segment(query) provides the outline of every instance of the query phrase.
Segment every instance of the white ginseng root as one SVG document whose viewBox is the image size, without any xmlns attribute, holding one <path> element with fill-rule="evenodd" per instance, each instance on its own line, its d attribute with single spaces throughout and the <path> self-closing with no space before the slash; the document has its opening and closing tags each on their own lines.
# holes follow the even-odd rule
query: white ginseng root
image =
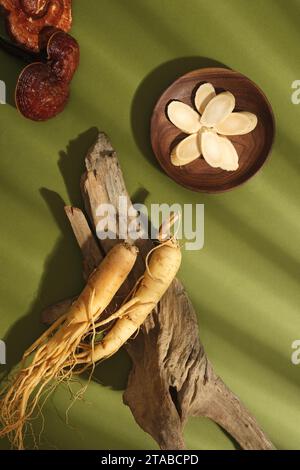
<svg viewBox="0 0 300 470">
<path fill-rule="evenodd" d="M 93 326 L 97 319 L 110 303 L 116 293 L 126 279 L 136 260 L 137 254 L 137 248 L 124 243 L 116 246 L 109 252 L 103 261 L 90 277 L 85 288 L 66 314 L 62 317 L 35 342 L 24 355 L 22 367 L 11 377 L 10 383 L 2 393 L 0 401 L 0 437 L 8 437 L 15 448 L 24 449 L 24 436 L 30 420 L 34 418 L 34 413 L 40 411 L 40 405 L 54 388 L 57 384 L 71 379 L 75 369 L 78 364 L 77 352 L 80 345 Z"/>
<path fill-rule="evenodd" d="M 237 135 L 244 135 L 251 132 L 256 128 L 258 121 L 257 117 L 255 114 L 248 112 L 235 112 L 230 114 L 227 118 L 218 124 L 217 124 L 215 128 L 218 133 L 224 135 L 232 136 Z"/>
<path fill-rule="evenodd" d="M 158 303 L 171 284 L 176 275 L 181 263 L 181 251 L 176 239 L 171 239 L 162 243 L 152 250 L 147 268 L 133 297 L 128 303 L 123 305 L 111 318 L 114 319 L 118 316 L 120 317 L 101 341 L 88 351 L 83 352 L 79 358 L 82 364 L 94 363 L 109 357 L 115 353 L 135 334 L 151 312 Z"/>
<path fill-rule="evenodd" d="M 214 127 L 218 124 L 224 120 L 231 114 L 235 107 L 235 98 L 233 94 L 229 92 L 223 92 L 214 97 L 206 106 L 200 121 L 203 126 L 208 127 Z"/>
<path fill-rule="evenodd" d="M 200 134 L 202 154 L 207 163 L 212 167 L 215 168 L 221 167 L 220 166 L 222 158 L 222 154 L 220 146 L 219 137 L 214 131 L 205 130 Z"/>
<path fill-rule="evenodd" d="M 171 160 L 174 166 L 182 166 L 192 162 L 199 157 L 200 157 L 201 153 L 200 143 L 199 139 L 198 134 L 193 134 L 182 140 L 177 146 L 176 146 L 172 152 L 171 156 Z"/>
<path fill-rule="evenodd" d="M 198 88 L 195 94 L 194 103 L 198 113 L 191 107 L 179 101 L 172 101 L 169 105 L 167 111 L 170 121 L 179 129 L 190 135 L 179 143 L 172 151 L 170 156 L 171 162 L 174 166 L 180 167 L 188 164 L 192 162 L 202 155 L 209 166 L 215 168 L 219 168 L 229 171 L 236 171 L 239 167 L 239 160 L 237 152 L 233 144 L 226 136 L 244 135 L 253 131 L 256 127 L 258 123 L 258 119 L 256 115 L 250 112 L 234 112 L 236 102 L 233 94 L 228 91 L 222 92 L 217 95 L 215 89 L 211 83 L 203 83 Z"/>
<path fill-rule="evenodd" d="M 235 171 L 238 167 L 238 155 L 235 148 L 229 139 L 218 135 L 212 131 L 206 130 L 201 133 L 201 144 L 202 154 L 208 164 L 214 168 L 221 168 L 228 171 Z"/>
<path fill-rule="evenodd" d="M 225 137 L 219 136 L 219 139 L 222 156 L 220 167 L 224 170 L 229 171 L 236 171 L 239 167 L 239 158 L 236 150 L 234 146 L 230 140 Z"/>
<path fill-rule="evenodd" d="M 200 114 L 204 114 L 203 113 L 207 105 L 216 95 L 215 89 L 211 83 L 203 83 L 197 90 L 195 96 L 195 105 Z"/>
<path fill-rule="evenodd" d="M 200 115 L 194 110 L 189 106 L 179 101 L 172 101 L 168 106 L 167 110 L 167 114 L 170 120 L 176 127 L 182 131 L 187 134 L 192 134 L 198 132 L 201 127 L 200 119 Z"/>
</svg>

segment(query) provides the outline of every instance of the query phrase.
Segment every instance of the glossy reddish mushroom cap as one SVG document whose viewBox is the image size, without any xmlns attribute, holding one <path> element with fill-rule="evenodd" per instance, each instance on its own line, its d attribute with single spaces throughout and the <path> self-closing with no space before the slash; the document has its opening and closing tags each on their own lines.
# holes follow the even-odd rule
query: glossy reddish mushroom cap
<svg viewBox="0 0 300 470">
<path fill-rule="evenodd" d="M 56 79 L 49 65 L 41 63 L 35 63 L 26 67 L 20 75 L 16 90 L 16 103 L 17 107 L 23 116 L 34 121 L 44 121 L 55 116 L 63 111 L 67 103 L 69 95 L 69 85 Z"/>
<path fill-rule="evenodd" d="M 40 51 L 40 33 L 44 28 L 51 27 L 67 32 L 71 29 L 72 23 L 72 0 L 0 0 L 0 4 L 7 11 L 7 26 L 8 32 L 14 41 L 26 49 L 36 52 Z"/>
<path fill-rule="evenodd" d="M 66 82 L 70 82 L 72 79 L 78 67 L 80 59 L 80 49 L 77 41 L 73 37 L 68 34 L 61 32 L 55 32 L 50 38 L 48 42 L 47 47 L 48 58 L 51 63 L 52 70 L 56 77 Z"/>
<path fill-rule="evenodd" d="M 24 117 L 36 121 L 44 121 L 54 117 L 58 114 L 63 111 L 68 101 L 70 83 L 79 64 L 80 55 L 79 46 L 76 40 L 67 34 L 62 32 L 57 32 L 50 38 L 47 49 L 49 58 L 47 63 L 33 63 L 26 67 L 22 72 L 17 83 L 15 99 L 17 108 Z"/>
<path fill-rule="evenodd" d="M 19 0 L 20 5 L 25 14 L 29 17 L 35 18 L 39 18 L 45 15 L 46 12 L 50 2 L 50 0 Z"/>
</svg>

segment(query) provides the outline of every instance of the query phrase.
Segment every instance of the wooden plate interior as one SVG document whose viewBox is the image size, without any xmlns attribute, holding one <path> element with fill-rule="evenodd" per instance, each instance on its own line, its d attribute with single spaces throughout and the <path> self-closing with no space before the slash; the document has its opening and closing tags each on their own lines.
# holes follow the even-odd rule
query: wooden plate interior
<svg viewBox="0 0 300 470">
<path fill-rule="evenodd" d="M 256 84 L 240 73 L 225 68 L 206 68 L 191 72 L 179 78 L 163 93 L 154 110 L 151 123 L 151 136 L 152 146 L 157 159 L 164 170 L 170 177 L 178 183 L 192 190 L 215 193 L 226 191 L 234 188 L 245 182 L 255 174 L 264 164 L 270 152 L 274 138 L 275 128 L 274 118 L 271 106 L 264 94 Z M 239 155 L 239 169 L 231 173 L 223 170 L 210 167 L 202 157 L 183 167 L 175 167 L 170 160 L 170 154 L 174 146 L 187 135 L 180 132 L 169 120 L 166 113 L 167 106 L 171 100 L 179 100 L 194 107 L 194 95 L 199 85 L 206 82 L 212 83 L 218 93 L 222 91 L 230 91 L 236 98 L 236 111 L 248 111 L 256 114 L 258 118 L 258 125 L 252 133 L 246 135 L 229 137 L 233 143 Z"/>
</svg>

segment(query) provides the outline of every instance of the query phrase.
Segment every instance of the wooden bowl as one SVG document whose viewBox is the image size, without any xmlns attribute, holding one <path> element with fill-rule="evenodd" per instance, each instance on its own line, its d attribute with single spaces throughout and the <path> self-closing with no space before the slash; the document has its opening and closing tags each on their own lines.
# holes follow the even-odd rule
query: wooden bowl
<svg viewBox="0 0 300 470">
<path fill-rule="evenodd" d="M 275 133 L 275 124 L 273 112 L 270 104 L 266 97 L 259 87 L 245 76 L 235 71 L 223 68 L 203 68 L 186 74 L 177 79 L 162 95 L 156 105 L 151 119 L 151 137 L 152 147 L 157 159 L 164 170 L 171 178 L 181 185 L 191 190 L 212 193 L 217 193 L 230 190 L 240 185 L 256 174 L 265 162 L 271 150 Z M 210 167 L 202 157 L 185 166 L 177 167 L 172 164 L 170 158 L 171 151 L 178 142 L 186 136 L 169 121 L 166 112 L 167 105 L 173 100 L 179 100 L 193 107 L 193 101 L 196 90 L 200 84 L 206 82 L 212 83 L 218 93 L 222 91 L 230 91 L 236 98 L 236 111 L 250 111 L 258 116 L 258 125 L 252 133 L 246 135 L 229 137 L 233 143 L 239 155 L 239 167 L 237 171 L 229 172 L 216 168 Z"/>
</svg>

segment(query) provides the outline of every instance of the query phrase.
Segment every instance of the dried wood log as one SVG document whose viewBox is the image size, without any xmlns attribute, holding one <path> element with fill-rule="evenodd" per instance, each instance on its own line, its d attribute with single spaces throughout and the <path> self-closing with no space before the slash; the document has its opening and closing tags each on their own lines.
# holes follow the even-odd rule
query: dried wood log
<svg viewBox="0 0 300 470">
<path fill-rule="evenodd" d="M 228 432 L 240 445 L 244 449 L 273 449 L 272 444 L 259 427 L 257 422 L 240 401 L 214 372 L 199 338 L 196 314 L 181 283 L 176 279 L 161 301 L 157 311 L 145 322 L 143 330 L 136 339 L 128 344 L 127 349 L 133 361 L 134 366 L 130 374 L 127 388 L 124 394 L 124 400 L 129 406 L 139 425 L 153 436 L 162 449 L 184 449 L 183 436 L 183 427 L 189 416 L 204 416 L 212 419 Z"/>
<path fill-rule="evenodd" d="M 91 273 L 99 264 L 103 258 L 101 251 L 97 242 L 95 238 L 90 229 L 84 214 L 81 210 L 73 207 L 66 206 L 65 209 L 66 214 L 69 220 L 75 236 L 83 255 L 83 270 L 84 278 L 87 279 Z"/>
<path fill-rule="evenodd" d="M 246 408 L 215 373 L 200 341 L 196 314 L 180 281 L 176 279 L 159 304 L 142 326 L 138 335 L 127 344 L 126 348 L 133 363 L 123 401 L 129 406 L 137 423 L 156 440 L 161 449 L 184 449 L 183 428 L 189 416 L 204 416 L 210 418 L 217 423 L 235 439 L 244 450 L 270 450 L 275 448 Z M 82 176 L 81 187 L 86 210 L 92 225 L 96 229 L 99 218 L 96 212 L 100 204 L 110 202 L 117 208 L 119 196 L 125 196 L 131 205 L 116 154 L 108 138 L 104 133 L 100 133 L 97 141 L 88 154 L 86 161 L 87 172 Z M 79 217 L 70 217 L 73 230 L 81 248 L 85 267 L 91 272 L 95 262 L 95 247 L 96 241 L 81 211 Z M 127 285 L 123 287 L 118 303 L 127 294 L 144 270 L 143 256 L 153 247 L 151 240 L 139 240 L 137 243 L 142 254 Z M 101 247 L 106 253 L 117 240 L 101 241 Z M 43 316 L 45 323 L 51 323 L 54 311 L 50 309 Z M 79 208 L 68 209 L 68 214 L 78 214 Z"/>
</svg>

